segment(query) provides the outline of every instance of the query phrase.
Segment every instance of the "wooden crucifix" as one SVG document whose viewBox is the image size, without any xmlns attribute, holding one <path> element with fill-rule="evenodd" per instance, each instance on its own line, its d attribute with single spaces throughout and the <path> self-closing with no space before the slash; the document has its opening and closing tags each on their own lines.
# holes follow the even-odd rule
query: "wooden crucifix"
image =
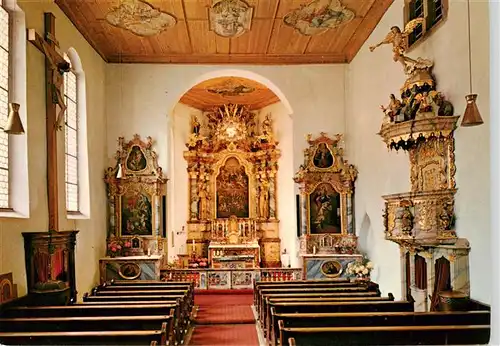
<svg viewBox="0 0 500 346">
<path fill-rule="evenodd" d="M 42 52 L 46 58 L 46 125 L 47 147 L 47 190 L 48 198 L 49 230 L 57 231 L 59 227 L 58 198 L 57 159 L 57 135 L 56 131 L 62 129 L 61 121 L 63 121 L 66 108 L 64 97 L 64 73 L 70 71 L 70 63 L 65 60 L 56 50 L 58 43 L 55 37 L 55 16 L 51 13 L 44 13 L 44 19 L 45 37 L 43 38 L 33 29 L 28 29 L 27 36 L 28 40 Z"/>
</svg>

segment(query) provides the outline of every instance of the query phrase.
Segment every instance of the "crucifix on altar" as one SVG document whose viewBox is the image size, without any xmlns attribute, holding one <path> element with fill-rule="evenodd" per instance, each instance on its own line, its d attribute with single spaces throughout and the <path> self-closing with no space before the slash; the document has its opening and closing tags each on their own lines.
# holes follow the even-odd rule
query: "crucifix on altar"
<svg viewBox="0 0 500 346">
<path fill-rule="evenodd" d="M 27 39 L 45 55 L 46 59 L 46 125 L 47 147 L 47 192 L 48 196 L 49 230 L 56 232 L 59 228 L 58 198 L 57 157 L 57 130 L 61 130 L 66 108 L 64 100 L 64 73 L 69 72 L 71 67 L 69 62 L 65 60 L 63 56 L 58 53 L 56 49 L 59 45 L 55 37 L 55 16 L 51 13 L 44 13 L 44 19 L 45 33 L 43 38 L 33 29 L 27 29 Z"/>
</svg>

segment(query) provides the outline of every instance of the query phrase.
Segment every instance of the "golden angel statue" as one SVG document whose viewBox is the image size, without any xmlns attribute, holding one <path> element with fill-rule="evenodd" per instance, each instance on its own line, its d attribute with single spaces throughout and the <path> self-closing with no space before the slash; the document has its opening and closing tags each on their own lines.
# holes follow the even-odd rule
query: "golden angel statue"
<svg viewBox="0 0 500 346">
<path fill-rule="evenodd" d="M 405 27 L 403 32 L 398 26 L 393 26 L 383 41 L 374 46 L 369 47 L 370 51 L 372 52 L 378 47 L 384 44 L 393 44 L 393 61 L 402 63 L 405 73 L 408 75 L 417 69 L 423 69 L 432 67 L 433 63 L 427 59 L 417 58 L 416 60 L 408 57 L 404 54 L 408 48 L 407 43 L 407 38 L 415 29 L 418 25 L 424 22 L 424 18 L 417 18 L 408 22 Z"/>
</svg>

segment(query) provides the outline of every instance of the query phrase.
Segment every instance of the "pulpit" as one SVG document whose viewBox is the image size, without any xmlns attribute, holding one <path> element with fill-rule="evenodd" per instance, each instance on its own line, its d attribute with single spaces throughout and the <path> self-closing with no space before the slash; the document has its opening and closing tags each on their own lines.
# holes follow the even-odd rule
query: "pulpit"
<svg viewBox="0 0 500 346">
<path fill-rule="evenodd" d="M 260 247 L 257 240 L 256 223 L 254 220 L 246 219 L 238 219 L 234 214 L 227 219 L 220 219 L 214 220 L 211 224 L 211 241 L 209 245 L 209 261 L 212 268 L 229 268 L 233 269 L 254 268 L 258 268 L 260 263 Z"/>
</svg>

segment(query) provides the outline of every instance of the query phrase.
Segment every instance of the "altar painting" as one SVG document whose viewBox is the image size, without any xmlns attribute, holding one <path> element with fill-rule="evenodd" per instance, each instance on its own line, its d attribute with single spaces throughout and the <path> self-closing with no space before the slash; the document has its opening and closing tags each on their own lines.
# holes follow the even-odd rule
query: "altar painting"
<svg viewBox="0 0 500 346">
<path fill-rule="evenodd" d="M 134 172 L 142 171 L 142 170 L 146 169 L 147 163 L 147 162 L 146 158 L 144 154 L 141 150 L 139 146 L 135 145 L 131 149 L 128 156 L 126 161 L 127 169 Z"/>
<path fill-rule="evenodd" d="M 222 166 L 216 180 L 217 186 L 217 218 L 228 218 L 233 215 L 239 218 L 249 218 L 249 198 L 248 194 L 249 186 L 249 179 L 244 166 L 240 164 L 236 158 L 232 157 L 227 160 L 224 166 Z"/>
<path fill-rule="evenodd" d="M 310 229 L 310 234 L 328 233 L 341 234 L 340 198 L 340 194 L 334 190 L 334 188 L 329 183 L 320 183 L 313 192 L 309 195 L 310 213 L 309 217 Z"/>
<path fill-rule="evenodd" d="M 329 168 L 333 165 L 334 161 L 333 155 L 332 154 L 325 143 L 320 143 L 317 148 L 313 158 L 314 166 L 318 168 L 325 168 L 323 169 Z"/>
<path fill-rule="evenodd" d="M 138 191 L 130 191 L 121 196 L 122 224 L 122 230 L 121 234 L 124 236 L 135 236 L 152 235 L 152 209 L 150 196 Z"/>
</svg>

